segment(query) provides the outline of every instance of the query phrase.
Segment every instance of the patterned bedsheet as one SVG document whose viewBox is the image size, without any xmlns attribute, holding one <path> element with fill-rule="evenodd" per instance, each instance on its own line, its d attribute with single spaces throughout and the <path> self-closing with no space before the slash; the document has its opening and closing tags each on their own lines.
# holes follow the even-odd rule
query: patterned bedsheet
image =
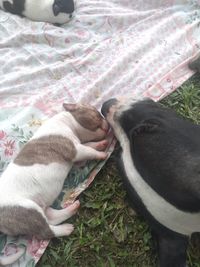
<svg viewBox="0 0 200 267">
<path fill-rule="evenodd" d="M 187 67 L 188 62 L 197 55 L 200 48 L 200 0 L 140 0 L 136 1 L 128 0 L 77 0 L 76 7 L 76 13 L 72 21 L 62 27 L 58 27 L 45 23 L 34 22 L 0 11 L 0 168 L 1 173 L 7 165 L 40 125 L 46 119 L 62 109 L 62 102 L 75 102 L 79 101 L 92 104 L 99 108 L 104 100 L 114 96 L 128 94 L 139 96 L 148 96 L 157 101 L 173 91 L 193 74 Z M 87 187 L 104 164 L 90 161 L 85 167 L 73 169 L 66 181 L 64 189 L 54 206 L 58 207 L 67 203 L 71 203 L 78 194 Z M 28 240 L 24 238 L 16 238 L 0 235 L 0 250 L 3 256 L 15 253 L 19 245 L 27 248 L 26 253 L 15 266 L 25 267 L 34 266 L 41 256 L 49 242 L 47 241 Z M 110 154 L 115 144 L 111 135 L 110 140 Z"/>
</svg>

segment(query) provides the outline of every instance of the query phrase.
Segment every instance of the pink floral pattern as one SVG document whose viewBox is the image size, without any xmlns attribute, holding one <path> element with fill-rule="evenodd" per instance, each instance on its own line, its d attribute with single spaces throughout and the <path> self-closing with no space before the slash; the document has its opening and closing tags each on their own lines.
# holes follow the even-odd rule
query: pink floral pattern
<svg viewBox="0 0 200 267">
<path fill-rule="evenodd" d="M 15 140 L 8 140 L 10 141 L 6 141 L 4 144 L 4 149 L 5 147 L 4 152 L 5 156 L 10 157 L 8 156 L 13 156 L 13 155 L 15 148 Z"/>
<path fill-rule="evenodd" d="M 35 259 L 36 262 L 37 260 L 37 259 L 41 257 L 42 253 L 40 253 L 41 248 L 42 250 L 45 249 L 48 244 L 48 242 L 46 241 L 40 241 L 33 237 L 31 240 L 28 240 L 27 252 Z"/>
<path fill-rule="evenodd" d="M 11 244 L 13 245 L 6 245 L 4 249 L 4 255 L 7 256 L 14 254 L 18 251 L 18 246 L 15 244 Z"/>
<path fill-rule="evenodd" d="M 5 139 L 6 135 L 6 134 L 3 130 L 1 131 L 0 132 L 0 140 L 1 140 Z"/>
<path fill-rule="evenodd" d="M 173 91 L 193 74 L 187 67 L 189 61 L 193 59 L 199 52 L 200 44 L 200 0 L 140 0 L 136 1 L 128 0 L 96 0 L 94 5 L 94 0 L 82 0 L 77 2 L 75 17 L 66 26 L 58 27 L 45 23 L 34 22 L 0 11 L 0 30 L 1 34 L 0 47 L 0 161 L 0 173 L 2 173 L 11 160 L 28 140 L 44 120 L 61 110 L 61 106 L 64 101 L 90 103 L 100 108 L 104 100 L 114 96 L 128 94 L 136 96 L 148 96 L 157 101 L 169 94 Z M 85 168 L 74 168 L 66 181 L 65 187 L 59 198 L 55 203 L 55 207 L 69 205 L 91 183 L 103 164 L 98 165 L 94 162 L 88 162 Z M 22 244 L 27 247 L 26 254 L 13 267 L 25 267 L 34 266 L 41 256 L 49 242 L 47 241 L 28 240 L 21 237 L 16 240 L 11 237 L 0 236 L 0 240 L 3 245 L 2 253 L 14 252 L 18 245 Z M 110 154 L 113 149 L 115 142 L 110 135 Z"/>
</svg>

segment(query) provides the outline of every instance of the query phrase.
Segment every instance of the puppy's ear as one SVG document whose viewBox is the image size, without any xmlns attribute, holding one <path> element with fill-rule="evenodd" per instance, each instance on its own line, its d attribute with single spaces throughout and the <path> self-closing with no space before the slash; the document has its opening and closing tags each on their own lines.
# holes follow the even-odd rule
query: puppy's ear
<svg viewBox="0 0 200 267">
<path fill-rule="evenodd" d="M 53 10 L 54 16 L 56 16 L 60 13 L 60 9 L 59 4 L 58 6 L 55 2 L 53 5 Z"/>
<path fill-rule="evenodd" d="M 77 108 L 77 104 L 70 103 L 70 104 L 67 103 L 63 103 L 63 108 L 67 111 L 75 111 Z"/>
<path fill-rule="evenodd" d="M 156 132 L 160 126 L 161 122 L 159 120 L 155 119 L 147 119 L 149 120 L 144 120 L 135 127 L 131 129 L 130 133 L 130 137 L 133 138 L 140 135 L 147 133 L 147 134 L 150 133 Z"/>
</svg>

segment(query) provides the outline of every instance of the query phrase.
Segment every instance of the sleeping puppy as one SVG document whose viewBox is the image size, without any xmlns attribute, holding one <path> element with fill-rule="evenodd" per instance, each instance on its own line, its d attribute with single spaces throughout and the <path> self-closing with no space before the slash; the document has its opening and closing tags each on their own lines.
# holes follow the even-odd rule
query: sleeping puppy
<svg viewBox="0 0 200 267">
<path fill-rule="evenodd" d="M 54 237 L 69 236 L 73 230 L 73 225 L 65 223 L 58 225 L 75 214 L 79 206 L 79 201 L 66 208 L 60 210 L 56 210 L 50 207 L 61 191 L 65 180 L 74 162 L 78 162 L 91 159 L 102 160 L 107 157 L 107 153 L 100 150 L 105 150 L 108 142 L 104 139 L 108 128 L 108 124 L 94 107 L 88 105 L 74 104 L 64 104 L 65 111 L 54 116 L 41 126 L 31 139 L 22 149 L 14 160 L 8 166 L 0 178 L 0 186 L 1 190 L 0 199 L 0 232 L 13 236 L 22 235 L 34 236 L 40 239 L 49 239 Z M 4 258 L 0 258 L 0 265 L 10 264 L 23 254 L 23 248 L 19 253 Z"/>
<path fill-rule="evenodd" d="M 26 17 L 34 21 L 49 22 L 49 23 L 58 24 L 58 25 L 63 24 L 69 21 L 72 16 L 72 14 L 74 11 L 74 1 L 72 0 L 0 0 L 0 7 L 4 10 L 13 14 L 15 14 Z"/>
<path fill-rule="evenodd" d="M 149 223 L 152 229 L 158 243 L 159 263 L 161 267 L 182 267 L 186 266 L 186 251 L 189 237 L 194 233 L 200 231 L 200 126 L 194 124 L 180 117 L 174 112 L 149 99 L 143 100 L 132 100 L 128 99 L 111 99 L 104 103 L 102 107 L 102 112 L 112 127 L 117 138 L 121 146 L 121 156 L 119 160 L 119 167 L 122 172 L 125 186 L 129 199 L 138 212 L 144 216 Z"/>
</svg>

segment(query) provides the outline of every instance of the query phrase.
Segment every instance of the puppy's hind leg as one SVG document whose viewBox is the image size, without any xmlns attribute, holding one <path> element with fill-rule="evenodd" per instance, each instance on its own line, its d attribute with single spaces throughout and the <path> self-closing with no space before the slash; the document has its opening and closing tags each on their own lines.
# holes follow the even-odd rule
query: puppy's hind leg
<svg viewBox="0 0 200 267">
<path fill-rule="evenodd" d="M 54 237 L 59 237 L 66 236 L 70 235 L 73 231 L 74 230 L 74 226 L 71 224 L 64 224 L 55 226 L 50 224 L 49 225 L 48 219 L 45 213 L 40 207 L 35 204 L 35 208 L 30 215 L 30 221 L 32 221 L 32 224 L 31 231 L 30 233 L 35 236 L 39 239 L 50 239 Z M 78 203 L 76 202 L 73 207 L 75 210 L 75 206 L 78 206 Z M 71 207 L 71 214 L 72 216 L 72 211 L 73 209 Z M 62 215 L 59 219 L 63 219 Z M 29 229 L 31 225 L 30 226 L 31 223 L 29 223 Z M 70 213 L 68 209 L 68 214 Z"/>
<path fill-rule="evenodd" d="M 74 230 L 74 226 L 71 224 L 60 224 L 62 225 L 58 225 L 56 226 L 50 225 L 50 228 L 52 232 L 53 232 L 55 237 L 69 236 L 73 231 Z"/>
<path fill-rule="evenodd" d="M 54 209 L 50 207 L 46 209 L 45 214 L 47 217 L 48 221 L 50 225 L 57 225 L 73 216 L 77 211 L 80 206 L 80 202 L 77 200 L 71 205 L 63 209 L 59 210 Z"/>
<path fill-rule="evenodd" d="M 1 226 L 4 230 L 4 233 L 9 235 L 16 236 L 20 235 L 33 236 L 37 237 L 39 239 L 44 239 L 42 240 L 50 239 L 57 236 L 63 236 L 68 235 L 74 230 L 73 225 L 69 224 L 65 224 L 58 226 L 53 226 L 49 224 L 48 219 L 45 214 L 42 208 L 31 200 L 25 199 L 27 200 L 20 200 L 20 205 L 6 206 L 1 207 L 0 210 L 1 215 L 4 220 L 1 220 Z"/>
<path fill-rule="evenodd" d="M 71 224 L 64 224 L 56 226 L 49 224 L 48 219 L 44 213 L 43 212 L 32 211 L 32 215 L 30 212 L 30 219 L 34 222 L 34 226 L 29 230 L 31 231 L 26 233 L 29 235 L 31 235 L 38 237 L 36 238 L 46 240 L 55 237 L 67 236 L 71 234 L 74 229 L 73 225 Z"/>
</svg>

